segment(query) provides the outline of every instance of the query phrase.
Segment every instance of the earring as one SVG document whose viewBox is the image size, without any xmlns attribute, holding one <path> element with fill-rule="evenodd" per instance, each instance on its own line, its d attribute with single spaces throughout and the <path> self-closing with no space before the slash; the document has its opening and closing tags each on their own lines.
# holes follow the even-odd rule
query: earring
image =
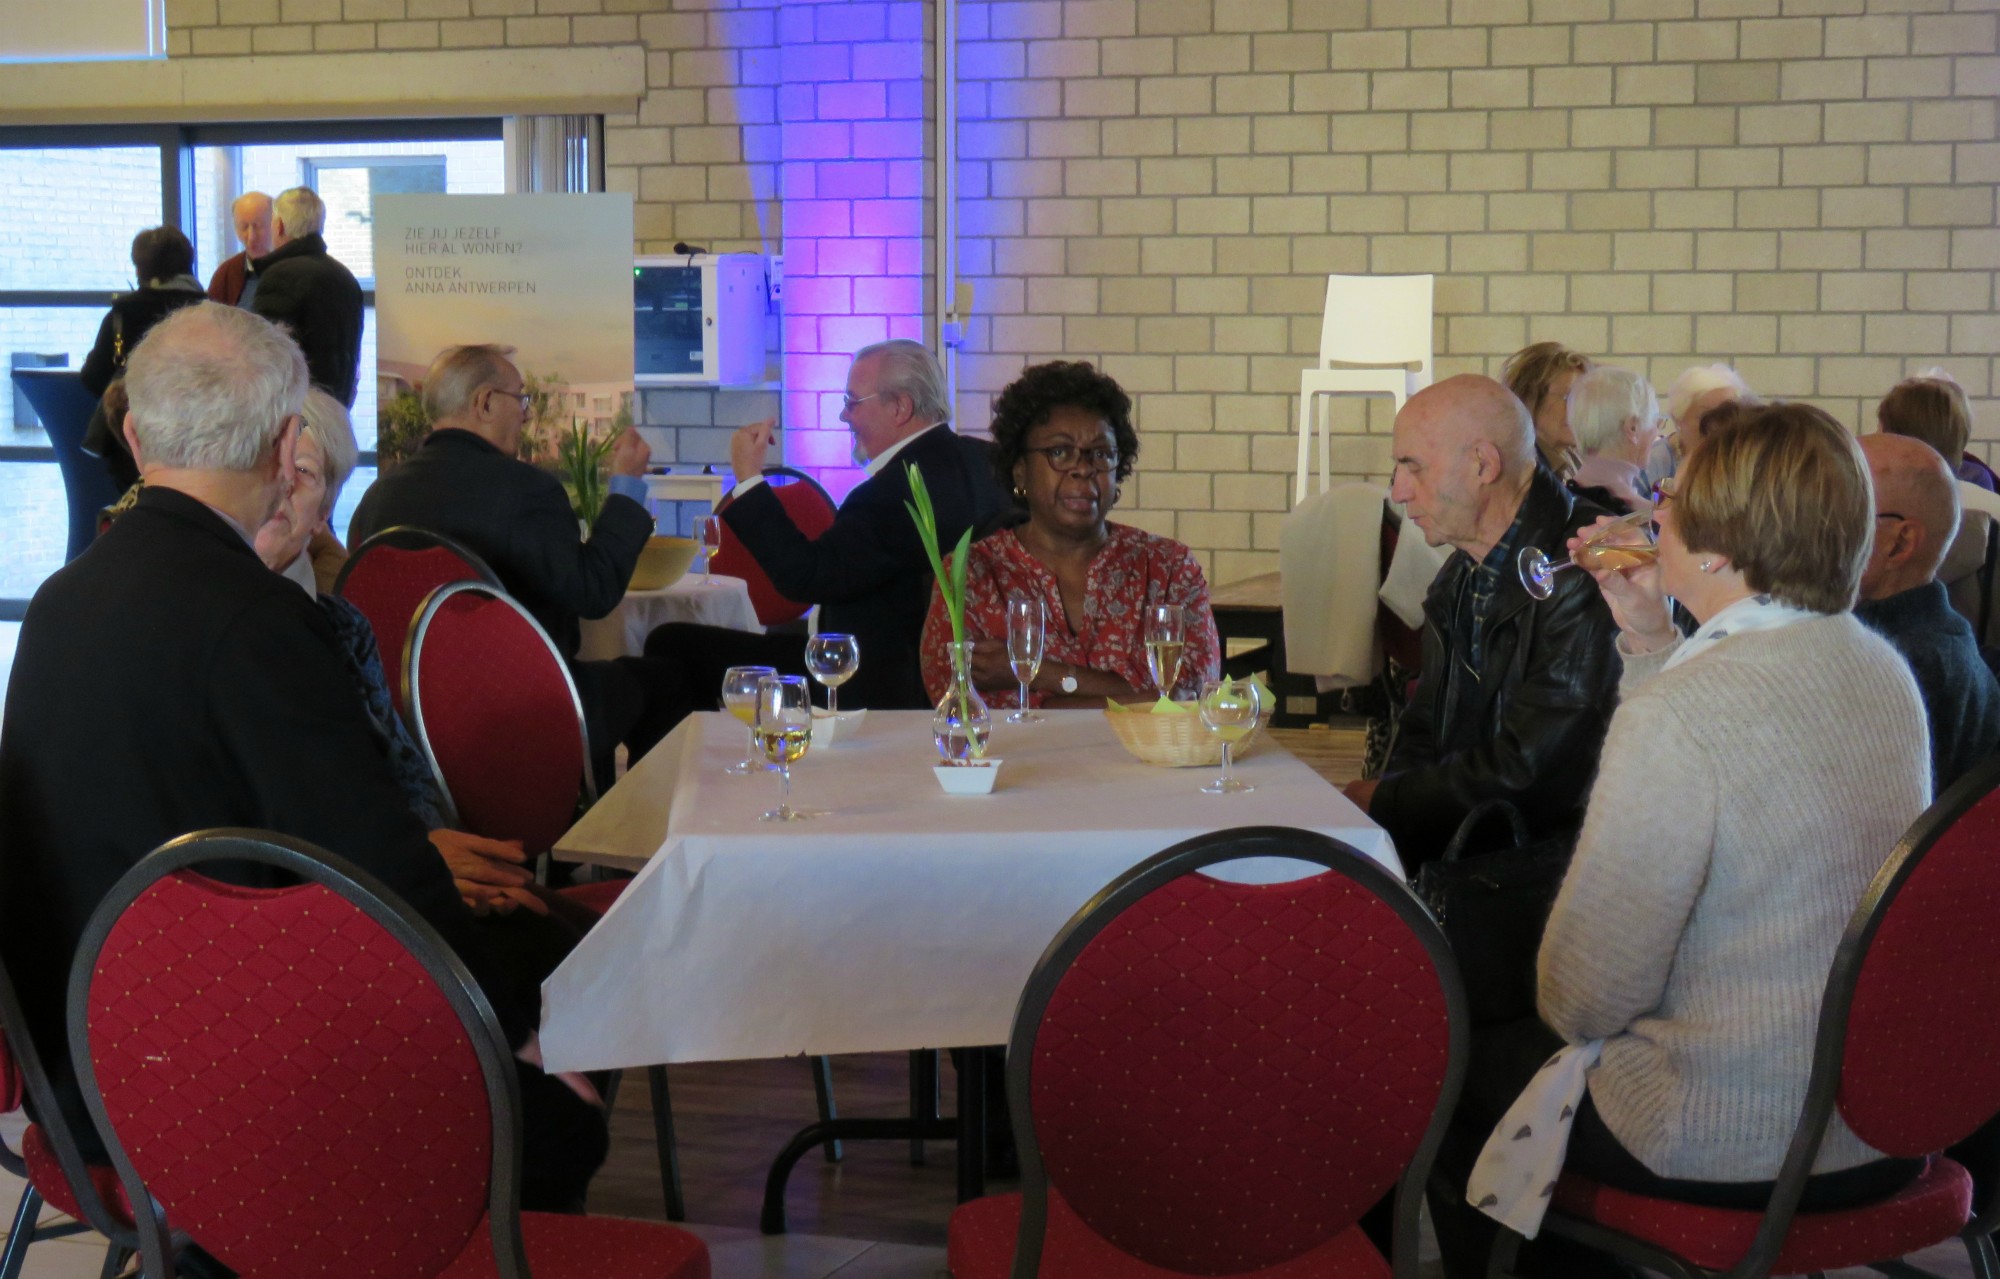
<svg viewBox="0 0 2000 1279">
<path fill-rule="evenodd" d="M 1712 559 L 1708 559 L 1701 562 L 1700 569 L 1705 573 L 1712 573 L 1715 568 L 1715 563 Z"/>
<path fill-rule="evenodd" d="M 1122 497 L 1122 485 L 1114 485 L 1114 490 L 1111 504 L 1115 505 Z"/>
<path fill-rule="evenodd" d="M 1015 501 L 1019 503 L 1025 504 L 1026 496 L 1024 488 L 1017 484 L 1013 489 L 1012 495 Z"/>
</svg>

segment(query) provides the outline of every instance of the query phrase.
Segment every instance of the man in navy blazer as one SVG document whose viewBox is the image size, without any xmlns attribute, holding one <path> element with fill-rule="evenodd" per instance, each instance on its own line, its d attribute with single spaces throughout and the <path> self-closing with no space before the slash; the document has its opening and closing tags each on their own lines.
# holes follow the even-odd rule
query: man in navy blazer
<svg viewBox="0 0 2000 1279">
<path fill-rule="evenodd" d="M 853 433 L 857 458 L 865 460 L 867 476 L 843 501 L 832 525 L 813 540 L 800 531 L 761 474 L 778 435 L 775 420 L 739 428 L 731 442 L 731 465 L 738 482 L 720 516 L 784 596 L 820 606 L 819 631 L 856 635 L 861 659 L 857 674 L 842 689 L 842 704 L 870 708 L 921 708 L 930 705 L 921 678 L 918 646 L 933 587 L 933 573 L 906 504 L 911 495 L 904 464 L 917 465 L 936 509 L 941 547 L 947 553 L 968 526 L 977 537 L 996 528 L 1012 509 L 991 468 L 989 445 L 953 432 L 943 374 L 932 354 L 918 342 L 898 339 L 869 346 L 857 352 L 848 375 L 841 417 Z M 687 688 L 687 710 L 714 708 L 721 672 L 731 664 L 757 663 L 804 675 L 803 636 L 750 636 L 717 628 L 676 624 L 659 628 L 648 640 L 647 653 L 675 659 Z"/>
</svg>

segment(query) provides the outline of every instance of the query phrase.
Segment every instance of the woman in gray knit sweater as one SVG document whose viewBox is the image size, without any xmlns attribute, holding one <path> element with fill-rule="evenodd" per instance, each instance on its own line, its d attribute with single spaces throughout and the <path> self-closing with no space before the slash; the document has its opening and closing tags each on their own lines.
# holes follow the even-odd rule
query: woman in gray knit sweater
<svg viewBox="0 0 2000 1279">
<path fill-rule="evenodd" d="M 1567 1041 L 1605 1040 L 1572 1140 L 1570 1164 L 1627 1189 L 1730 1206 L 1761 1205 L 1781 1163 L 1804 1101 L 1820 1002 L 1833 954 L 1864 889 L 1930 796 L 1926 716 L 1903 660 L 1849 612 L 1875 517 L 1867 466 L 1847 430 L 1818 409 L 1798 404 L 1767 406 L 1703 444 L 1658 512 L 1658 566 L 1595 573 L 1621 629 L 1622 685 L 1578 847 L 1545 932 L 1538 965 L 1542 1019 Z M 1916 1171 L 1868 1147 L 1836 1115 L 1818 1155 L 1807 1207 L 1864 1201 L 1894 1191 Z M 1669 619 L 1667 596 L 1679 599 L 1702 625 L 1684 639 Z"/>
</svg>

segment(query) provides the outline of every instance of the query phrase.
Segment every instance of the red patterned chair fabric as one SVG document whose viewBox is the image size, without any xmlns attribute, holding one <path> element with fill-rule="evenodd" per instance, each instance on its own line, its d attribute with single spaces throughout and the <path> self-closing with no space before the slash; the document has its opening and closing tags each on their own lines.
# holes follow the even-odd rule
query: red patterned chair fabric
<svg viewBox="0 0 2000 1279">
<path fill-rule="evenodd" d="M 2000 1109 L 2000 1033 L 1989 1014 L 2000 1002 L 2000 958 L 1986 933 L 2000 900 L 2000 758 L 1960 782 L 1921 817 L 1878 875 L 1851 920 L 1830 976 L 1814 1070 L 1815 1084 L 1833 1070 L 1833 1105 L 1854 1133 L 1889 1156 L 1932 1156 L 1923 1174 L 1900 1194 L 1862 1208 L 1793 1216 L 1770 1273 L 1788 1274 L 1871 1264 L 1950 1240 L 1968 1226 L 1974 1184 L 1965 1167 L 1936 1153 L 1964 1139 Z M 1558 1184 L 1550 1223 L 1560 1232 L 1560 1213 L 1616 1230 L 1711 1269 L 1728 1269 L 1746 1260 L 1766 1213 L 1719 1210 L 1633 1195 L 1565 1176 Z"/>
<path fill-rule="evenodd" d="M 171 1223 L 239 1273 L 315 1277 L 493 1275 L 490 1221 L 495 1123 L 475 1030 L 493 1037 L 485 1050 L 498 1069 L 507 1058 L 493 1023 L 464 1021 L 424 962 L 367 909 L 319 882 L 272 890 L 230 887 L 183 867 L 147 884 L 111 925 L 90 969 L 84 1027 L 93 1081 L 109 1128 Z M 584 1218 L 554 1224 L 530 1214 L 523 1223 L 537 1275 L 616 1274 L 664 1279 L 706 1279 L 706 1248 L 672 1227 Z M 443 945 L 423 930 L 434 956 Z"/>
<path fill-rule="evenodd" d="M 14 1056 L 8 1046 L 5 1034 L 0 1032 L 0 1114 L 10 1114 L 21 1109 L 24 1102 L 25 1079 Z"/>
<path fill-rule="evenodd" d="M 536 621 L 510 597 L 475 583 L 444 588 L 423 610 L 406 675 L 412 721 L 464 829 L 489 838 L 521 840 L 530 856 L 546 852 L 575 819 L 579 797 L 588 787 L 588 750 L 576 692 L 565 664 Z"/>
<path fill-rule="evenodd" d="M 797 621 L 809 611 L 812 603 L 793 601 L 779 593 L 756 560 L 729 529 L 726 521 L 722 521 L 722 541 L 710 565 L 711 571 L 745 580 L 758 619 L 767 627 Z M 775 495 L 797 528 L 809 540 L 815 540 L 833 524 L 837 509 L 830 496 L 814 479 L 802 472 L 783 467 L 771 467 L 764 469 Z"/>
<path fill-rule="evenodd" d="M 1938 1156 L 1915 1183 L 1887 1201 L 1856 1210 L 1797 1214 L 1771 1273 L 1791 1275 L 1858 1265 L 1857 1258 L 1895 1258 L 1953 1237 L 1968 1221 L 1972 1182 L 1963 1167 Z M 1653 1243 L 1694 1264 L 1714 1270 L 1727 1270 L 1744 1258 L 1764 1218 L 1764 1213 L 1715 1209 L 1630 1194 L 1566 1176 L 1559 1181 L 1553 1200 L 1556 1209 Z"/>
<path fill-rule="evenodd" d="M 1168 879 L 1102 923 L 1056 980 L 1038 1024 L 1030 1022 L 1033 993 L 1055 964 L 1060 939 L 1031 983 L 1010 1050 L 1010 1074 L 1029 1043 L 1027 1132 L 1047 1173 L 1050 1207 L 1040 1272 L 1045 1276 L 1129 1274 L 1284 1275 L 1387 1270 L 1383 1259 L 1352 1229 L 1362 1213 L 1395 1187 L 1416 1156 L 1445 1094 L 1452 1042 L 1445 974 L 1410 923 L 1378 893 L 1403 891 L 1387 878 L 1379 889 L 1348 873 L 1329 871 L 1286 883 L 1251 887 L 1192 872 Z M 1012 1263 L 1021 1200 L 977 1201 L 953 1214 L 948 1245 L 954 1276 L 1005 1275 Z"/>
<path fill-rule="evenodd" d="M 395 672 L 402 670 L 407 640 L 419 608 L 432 590 L 455 581 L 481 581 L 497 587 L 497 580 L 486 566 L 465 549 L 414 529 L 398 528 L 382 531 L 356 548 L 336 581 L 335 593 L 356 606 L 369 619 L 397 711 L 406 714 L 405 691 Z M 415 544 L 426 539 L 431 545 Z"/>
<path fill-rule="evenodd" d="M 81 1220 L 87 1219 L 84 1208 L 62 1172 L 47 1134 L 40 1125 L 29 1125 L 22 1137 L 22 1157 L 26 1167 L 26 1177 L 46 1202 L 68 1216 Z M 92 1188 L 113 1222 L 128 1229 L 134 1226 L 131 1208 L 114 1169 L 108 1165 L 91 1165 L 89 1171 Z"/>
</svg>

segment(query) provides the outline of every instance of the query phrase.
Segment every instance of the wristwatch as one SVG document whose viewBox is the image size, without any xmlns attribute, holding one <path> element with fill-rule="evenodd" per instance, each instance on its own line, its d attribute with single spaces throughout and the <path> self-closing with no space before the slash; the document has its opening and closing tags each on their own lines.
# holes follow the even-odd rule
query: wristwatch
<svg viewBox="0 0 2000 1279">
<path fill-rule="evenodd" d="M 1064 694 L 1075 694 L 1078 690 L 1079 684 L 1073 668 L 1069 668 L 1059 680 L 1059 687 Z"/>
</svg>

